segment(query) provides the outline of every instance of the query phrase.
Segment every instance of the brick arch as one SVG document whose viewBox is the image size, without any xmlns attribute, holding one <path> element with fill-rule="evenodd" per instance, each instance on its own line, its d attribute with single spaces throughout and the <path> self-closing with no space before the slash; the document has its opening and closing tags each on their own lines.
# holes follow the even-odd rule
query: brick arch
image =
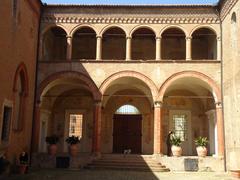
<svg viewBox="0 0 240 180">
<path fill-rule="evenodd" d="M 127 32 L 125 28 L 123 26 L 116 24 L 111 24 L 106 26 L 102 29 L 101 30 L 99 34 L 100 36 L 104 36 L 102 35 L 107 31 L 112 28 L 118 28 L 122 30 L 124 32 L 125 36 L 127 36 Z"/>
<path fill-rule="evenodd" d="M 179 25 L 168 25 L 166 26 L 162 29 L 161 30 L 159 34 L 160 37 L 162 37 L 162 34 L 166 31 L 170 29 L 176 29 L 181 30 L 184 34 L 186 37 L 187 35 L 188 34 L 186 29 L 183 27 Z"/>
<path fill-rule="evenodd" d="M 20 76 L 22 82 L 21 82 L 23 86 L 23 90 L 24 96 L 27 96 L 29 92 L 29 80 L 26 66 L 23 62 L 19 64 L 16 71 L 14 76 L 13 89 L 14 93 L 17 89 L 17 84 L 18 76 Z"/>
<path fill-rule="evenodd" d="M 196 26 L 191 30 L 190 35 L 192 38 L 193 33 L 200 29 L 204 29 L 203 28 L 207 29 L 211 31 L 218 37 L 220 36 L 218 31 L 216 30 L 217 29 L 210 25 L 198 25 Z"/>
<path fill-rule="evenodd" d="M 75 32 L 83 28 L 88 28 L 93 30 L 96 34 L 97 36 L 97 30 L 95 26 L 87 24 L 82 24 L 75 26 L 70 32 L 69 34 L 72 38 L 74 36 Z"/>
<path fill-rule="evenodd" d="M 38 88 L 37 95 L 37 100 L 40 100 L 40 98 L 44 90 L 50 83 L 55 81 L 56 80 L 60 79 L 65 78 L 77 79 L 84 82 L 85 83 L 84 88 L 89 90 L 92 93 L 94 100 L 99 101 L 101 100 L 101 94 L 98 89 L 94 82 L 86 75 L 82 73 L 73 71 L 62 71 L 64 72 L 59 72 L 51 75 L 46 78 L 46 79 L 42 81 Z"/>
<path fill-rule="evenodd" d="M 148 87 L 151 91 L 153 98 L 154 101 L 157 96 L 158 91 L 157 87 L 153 81 L 146 76 L 138 72 L 134 71 L 120 71 L 122 72 L 118 72 L 114 74 L 113 74 L 106 79 L 104 81 L 101 85 L 99 89 L 102 95 L 106 91 L 110 84 L 116 80 L 122 77 L 133 77 L 138 79 L 144 82 Z"/>
<path fill-rule="evenodd" d="M 144 29 L 143 28 L 151 30 L 155 35 L 156 37 L 157 35 L 157 33 L 155 29 L 149 25 L 139 25 L 135 26 L 135 27 L 131 29 L 129 36 L 130 36 L 131 38 L 134 33 L 135 32 L 140 29 Z"/>
<path fill-rule="evenodd" d="M 182 71 L 184 72 L 179 72 L 175 74 L 174 74 L 167 79 L 162 85 L 159 91 L 158 96 L 158 100 L 162 102 L 163 100 L 164 95 L 167 89 L 167 88 L 171 86 L 173 82 L 177 81 L 179 79 L 186 77 L 193 77 L 201 80 L 206 83 L 211 87 L 213 92 L 212 92 L 216 103 L 217 103 L 221 102 L 222 98 L 221 97 L 221 91 L 216 82 L 206 75 L 202 73 L 194 71 Z"/>
</svg>

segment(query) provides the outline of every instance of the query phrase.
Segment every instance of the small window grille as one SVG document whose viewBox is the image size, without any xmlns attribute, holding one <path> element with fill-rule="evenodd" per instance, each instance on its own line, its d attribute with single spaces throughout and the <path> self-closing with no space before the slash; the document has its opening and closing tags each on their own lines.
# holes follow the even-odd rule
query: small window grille
<svg viewBox="0 0 240 180">
<path fill-rule="evenodd" d="M 187 116 L 185 115 L 173 115 L 173 124 L 175 135 L 181 138 L 182 141 L 186 141 L 187 139 Z"/>
<path fill-rule="evenodd" d="M 80 140 L 82 137 L 82 133 L 83 119 L 83 115 L 81 114 L 70 114 L 69 129 L 69 136 L 75 136 L 79 137 Z"/>
</svg>

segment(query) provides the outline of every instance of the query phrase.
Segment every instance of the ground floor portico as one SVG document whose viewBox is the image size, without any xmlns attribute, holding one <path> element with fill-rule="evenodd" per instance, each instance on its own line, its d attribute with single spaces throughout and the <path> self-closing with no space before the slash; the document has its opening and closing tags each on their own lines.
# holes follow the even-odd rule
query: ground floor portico
<svg viewBox="0 0 240 180">
<path fill-rule="evenodd" d="M 58 150 L 59 153 L 67 153 L 68 149 L 65 140 L 68 136 L 75 135 L 80 137 L 79 153 L 100 154 L 120 154 L 129 149 L 134 154 L 152 155 L 167 154 L 166 138 L 170 130 L 174 131 L 176 135 L 181 137 L 184 156 L 196 156 L 196 148 L 194 143 L 194 139 L 200 136 L 207 137 L 209 141 L 208 150 L 208 155 L 211 156 L 223 157 L 224 153 L 223 134 L 223 124 L 220 89 L 212 79 L 202 73 L 193 71 L 187 71 L 176 73 L 165 79 L 164 83 L 159 87 L 149 78 L 139 72 L 133 71 L 121 71 L 110 76 L 103 81 L 99 87 L 94 83 L 93 79 L 89 76 L 80 72 L 62 72 L 53 74 L 49 76 L 38 85 L 38 100 L 35 109 L 35 126 L 34 137 L 37 143 L 33 144 L 34 152 L 47 152 L 47 147 L 44 137 L 55 134 L 59 137 Z"/>
</svg>

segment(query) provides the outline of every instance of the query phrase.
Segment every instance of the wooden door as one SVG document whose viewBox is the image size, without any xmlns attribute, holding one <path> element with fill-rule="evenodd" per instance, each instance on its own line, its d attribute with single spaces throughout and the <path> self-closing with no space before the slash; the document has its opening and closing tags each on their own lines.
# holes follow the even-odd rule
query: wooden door
<svg viewBox="0 0 240 180">
<path fill-rule="evenodd" d="M 113 132 L 113 153 L 123 153 L 123 151 L 127 149 L 131 149 L 132 154 L 139 154 L 141 153 L 142 139 L 142 116 L 140 115 L 119 115 L 115 114 L 113 119 L 114 123 Z"/>
</svg>

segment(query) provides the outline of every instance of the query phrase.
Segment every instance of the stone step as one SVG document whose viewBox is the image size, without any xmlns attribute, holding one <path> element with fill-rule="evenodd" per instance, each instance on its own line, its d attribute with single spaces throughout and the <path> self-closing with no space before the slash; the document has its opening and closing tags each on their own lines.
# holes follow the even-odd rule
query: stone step
<svg viewBox="0 0 240 180">
<path fill-rule="evenodd" d="M 153 166 L 153 165 L 157 166 L 161 166 L 161 163 L 155 162 L 150 162 L 134 161 L 116 161 L 112 160 L 114 161 L 106 160 L 100 160 L 96 161 L 96 160 L 91 163 L 93 164 L 125 164 L 138 165 L 142 165 Z"/>
<path fill-rule="evenodd" d="M 109 167 L 114 166 L 118 167 L 116 166 L 121 167 L 139 167 L 154 168 L 166 168 L 166 166 L 160 165 L 155 165 L 139 164 L 118 164 L 112 163 L 112 164 L 92 163 L 93 164 L 89 164 L 89 166 L 104 166 Z"/>
<path fill-rule="evenodd" d="M 85 167 L 91 169 L 104 169 L 123 170 L 143 171 L 150 171 L 163 172 L 167 172 L 170 170 L 160 163 L 158 163 L 152 155 L 140 155 L 132 154 L 128 155 L 118 154 L 103 154 L 100 159 L 94 160 L 89 164 Z"/>
<path fill-rule="evenodd" d="M 142 163 L 140 162 L 145 163 L 157 163 L 156 160 L 149 160 L 135 159 L 130 159 L 126 158 L 122 159 L 118 158 L 117 160 L 117 158 L 111 159 L 103 159 L 103 158 L 96 161 L 112 162 L 131 162 Z"/>
<path fill-rule="evenodd" d="M 137 171 L 147 171 L 162 172 L 167 172 L 171 171 L 167 168 L 154 168 L 144 167 L 128 166 L 98 166 L 90 165 L 86 167 L 87 169 L 102 170 L 110 169 L 113 170 L 122 170 Z"/>
</svg>

